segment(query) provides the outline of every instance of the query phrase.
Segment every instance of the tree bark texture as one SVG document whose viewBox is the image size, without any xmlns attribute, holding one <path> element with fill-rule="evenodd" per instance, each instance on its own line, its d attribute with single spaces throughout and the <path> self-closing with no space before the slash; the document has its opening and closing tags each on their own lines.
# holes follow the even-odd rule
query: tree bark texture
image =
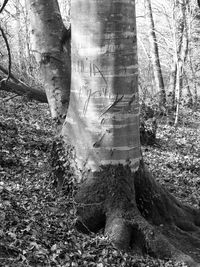
<svg viewBox="0 0 200 267">
<path fill-rule="evenodd" d="M 176 89 L 176 85 L 177 69 L 177 63 L 175 59 L 172 64 L 172 69 L 170 74 L 169 89 L 169 93 L 170 97 L 168 97 L 169 106 L 173 109 L 174 109 L 175 105 L 175 101 Z"/>
<path fill-rule="evenodd" d="M 137 55 L 135 17 L 135 1 L 124 0 L 118 1 L 72 0 L 72 88 L 68 115 L 63 130 L 64 140 L 74 145 L 75 167 L 81 171 L 81 176 L 83 180 L 76 197 L 79 219 L 77 223 L 77 228 L 85 232 L 91 231 L 96 232 L 103 227 L 113 243 L 119 248 L 163 258 L 172 258 L 176 260 L 183 260 L 193 266 L 198 266 L 195 261 L 200 262 L 200 258 L 196 251 L 200 246 L 200 233 L 199 228 L 200 224 L 199 211 L 185 206 L 180 203 L 152 179 L 150 175 L 146 170 L 141 158 L 139 141 L 138 102 L 137 89 L 138 85 L 137 76 Z"/>
<path fill-rule="evenodd" d="M 194 93 L 193 102 L 193 109 L 196 110 L 198 102 L 198 94 L 197 90 L 198 82 L 196 75 L 196 73 L 194 69 L 192 58 L 190 53 L 189 53 L 190 69 L 191 69 L 192 77 L 192 78 L 194 82 L 194 91 L 193 95 Z"/>
<path fill-rule="evenodd" d="M 177 6 L 178 12 L 177 10 L 178 18 L 178 24 L 176 28 L 177 43 L 176 54 L 177 61 L 177 65 L 176 90 L 176 102 L 177 102 L 175 118 L 175 126 L 179 125 L 178 124 L 179 115 L 180 109 L 180 103 L 182 94 L 183 84 L 183 78 L 184 66 L 187 58 L 188 52 L 188 34 L 186 12 L 186 4 L 185 0 L 179 2 L 177 2 Z"/>
<path fill-rule="evenodd" d="M 134 2 L 128 0 L 122 1 L 108 1 L 104 0 L 99 3 L 95 0 L 89 1 L 90 0 L 83 1 L 79 0 L 72 2 L 72 80 L 70 102 L 68 114 L 63 132 L 67 140 L 74 145 L 76 153 L 78 168 L 85 172 L 99 170 L 101 166 L 110 164 L 115 165 L 121 164 L 129 166 L 133 170 L 137 170 L 141 156 L 140 152 L 139 123 L 139 109 L 137 83 L 138 75 L 136 40 L 136 26 L 135 22 L 132 18 L 135 9 Z"/>
<path fill-rule="evenodd" d="M 23 73 L 25 67 L 24 56 L 24 50 L 25 46 L 23 40 L 22 34 L 21 15 L 20 4 L 19 0 L 17 0 L 16 3 L 16 20 L 16 24 L 17 42 L 17 46 L 18 56 L 17 60 L 19 64 L 19 68 L 22 72 Z"/>
<path fill-rule="evenodd" d="M 175 58 L 174 56 L 176 65 L 177 63 L 177 68 L 179 68 L 176 82 L 177 86 L 183 86 L 183 79 L 182 72 L 184 72 L 180 69 L 184 68 L 184 65 L 186 61 L 188 54 L 188 46 L 189 42 L 188 37 L 188 27 L 187 22 L 186 5 L 188 5 L 188 3 L 184 0 L 181 1 L 175 1 L 174 12 L 173 16 L 174 22 L 174 34 Z"/>
<path fill-rule="evenodd" d="M 146 20 L 149 26 L 149 34 L 150 52 L 151 60 L 153 68 L 154 75 L 155 81 L 156 86 L 158 91 L 160 95 L 160 103 L 161 105 L 165 105 L 166 100 L 166 96 L 164 83 L 160 61 L 159 52 L 156 34 L 155 32 L 155 28 L 152 11 L 151 0 L 145 0 L 146 8 Z"/>
<path fill-rule="evenodd" d="M 37 61 L 40 65 L 41 79 L 45 89 L 47 97 L 51 112 L 51 117 L 55 120 L 57 124 L 61 125 L 64 121 L 67 111 L 69 102 L 70 86 L 70 62 L 69 58 L 61 48 L 61 40 L 64 27 L 60 13 L 59 7 L 57 1 L 51 0 L 29 0 L 28 2 L 29 6 L 31 26 L 31 42 L 33 47 L 34 55 Z"/>
</svg>

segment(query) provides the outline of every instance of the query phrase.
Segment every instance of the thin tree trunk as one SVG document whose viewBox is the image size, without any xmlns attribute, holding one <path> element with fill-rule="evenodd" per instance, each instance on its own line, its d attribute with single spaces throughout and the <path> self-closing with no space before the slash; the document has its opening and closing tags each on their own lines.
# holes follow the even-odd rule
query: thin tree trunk
<svg viewBox="0 0 200 267">
<path fill-rule="evenodd" d="M 195 85 L 194 96 L 194 110 L 196 110 L 198 105 L 198 97 L 197 88 Z"/>
<path fill-rule="evenodd" d="M 22 36 L 21 19 L 21 8 L 19 0 L 17 0 L 16 3 L 16 27 L 17 39 L 18 55 L 18 61 L 21 75 L 22 73 L 23 75 L 24 67 L 25 67 L 24 62 L 24 53 L 23 55 L 24 49 L 24 44 Z"/>
<path fill-rule="evenodd" d="M 175 60 L 174 61 L 172 65 L 172 68 L 170 76 L 169 87 L 170 96 L 169 99 L 169 104 L 172 109 L 174 109 L 175 105 L 175 101 L 176 89 L 176 85 L 177 69 L 177 64 Z"/>
<path fill-rule="evenodd" d="M 181 59 L 179 62 L 178 60 L 177 68 L 176 89 L 177 96 L 176 99 L 176 108 L 175 119 L 174 126 L 177 127 L 178 125 L 179 116 L 180 110 L 181 92 L 182 91 L 181 84 L 183 72 L 183 67 Z"/>
<path fill-rule="evenodd" d="M 193 96 L 191 92 L 190 87 L 191 86 L 187 85 L 187 106 L 191 108 L 191 107 L 195 106 L 193 104 Z"/>
<path fill-rule="evenodd" d="M 178 127 L 178 123 L 180 108 L 180 103 L 182 95 L 183 81 L 183 76 L 184 66 L 187 58 L 188 52 L 188 34 L 187 30 L 186 13 L 185 11 L 186 7 L 186 3 L 184 0 L 181 2 L 179 2 L 180 18 L 181 16 L 180 21 L 178 29 L 178 43 L 177 62 L 177 72 L 176 85 L 177 99 L 176 97 L 177 103 L 176 112 L 174 125 Z"/>
<path fill-rule="evenodd" d="M 196 74 L 194 70 L 193 64 L 190 52 L 189 55 L 189 57 L 190 67 L 192 75 L 193 82 L 194 86 L 194 92 L 193 105 L 193 109 L 196 110 L 197 106 L 198 99 L 197 88 L 197 79 Z"/>
<path fill-rule="evenodd" d="M 146 6 L 146 19 L 150 29 L 149 34 L 150 52 L 152 64 L 154 72 L 155 83 L 158 91 L 160 95 L 160 103 L 161 105 L 165 105 L 166 101 L 166 95 L 165 90 L 163 77 L 162 72 L 159 55 L 158 45 L 155 31 L 155 27 L 153 17 L 151 4 L 151 0 L 145 0 Z"/>
<path fill-rule="evenodd" d="M 190 87 L 189 81 L 187 75 L 187 74 L 184 70 L 184 78 L 186 82 L 186 87 L 187 91 L 186 100 L 185 102 L 187 106 L 191 108 L 192 106 L 193 108 L 193 97 Z"/>
<path fill-rule="evenodd" d="M 176 0 L 173 4 L 173 36 L 174 56 L 172 73 L 174 69 L 175 70 L 173 74 L 172 76 L 171 74 L 172 82 L 174 84 L 170 84 L 173 86 L 171 90 L 172 92 L 173 100 L 172 107 L 177 109 L 176 110 L 176 116 L 178 115 L 179 111 L 179 102 L 177 102 L 177 98 L 180 99 L 181 89 L 181 80 L 180 75 L 182 71 L 179 66 L 182 66 L 181 60 L 182 60 L 180 55 L 181 53 L 182 46 L 183 40 L 184 27 L 185 27 L 183 15 L 183 9 L 180 2 Z M 175 105 L 175 103 L 176 104 L 176 108 Z M 176 103 L 175 102 L 176 99 Z"/>
<path fill-rule="evenodd" d="M 25 0 L 25 13 L 24 17 L 25 27 L 25 48 L 26 62 L 27 66 L 26 68 L 26 72 L 33 77 L 34 77 L 34 71 L 33 71 L 35 66 L 33 64 L 30 49 L 30 23 L 28 13 L 27 0 Z"/>
<path fill-rule="evenodd" d="M 177 75 L 177 71 L 178 55 L 177 38 L 177 28 L 176 21 L 177 13 L 176 15 L 177 9 L 177 1 L 174 1 L 173 4 L 172 12 L 173 16 L 172 24 L 173 34 L 172 32 L 173 37 L 173 41 L 174 55 L 172 65 L 172 70 L 170 78 L 170 90 L 172 99 L 171 103 L 173 111 L 175 108 L 175 103 L 176 93 Z"/>
</svg>

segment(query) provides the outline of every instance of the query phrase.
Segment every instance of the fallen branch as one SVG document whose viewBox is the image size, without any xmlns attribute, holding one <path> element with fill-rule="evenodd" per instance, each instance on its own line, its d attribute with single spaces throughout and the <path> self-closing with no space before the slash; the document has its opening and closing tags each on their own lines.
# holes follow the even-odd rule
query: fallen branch
<svg viewBox="0 0 200 267">
<path fill-rule="evenodd" d="M 15 81 L 11 82 L 10 80 L 5 83 L 6 82 L 2 82 L 0 86 L 0 90 L 1 90 L 14 93 L 18 95 L 25 96 L 29 99 L 30 99 L 36 100 L 43 103 L 47 103 L 47 98 L 45 92 L 41 90 L 34 88 L 28 86 L 21 82 L 15 78 L 13 79 L 14 75 L 13 77 L 9 76 Z M 5 77 L 0 76 L 0 80 L 1 80 Z"/>
</svg>

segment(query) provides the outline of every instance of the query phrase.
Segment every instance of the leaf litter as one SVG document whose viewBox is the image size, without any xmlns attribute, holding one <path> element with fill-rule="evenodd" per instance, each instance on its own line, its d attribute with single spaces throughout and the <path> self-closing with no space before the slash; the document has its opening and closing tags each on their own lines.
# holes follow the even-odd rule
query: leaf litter
<svg viewBox="0 0 200 267">
<path fill-rule="evenodd" d="M 53 137 L 50 115 L 47 105 L 34 102 L 26 102 L 20 97 L 14 98 L 9 101 L 4 102 L 7 93 L 1 91 L 0 100 L 1 111 L 0 116 L 0 237 L 0 266 L 10 266 L 14 267 L 27 266 L 90 266 L 102 267 L 107 266 L 131 266 L 136 267 L 143 266 L 150 267 L 163 266 L 167 267 L 180 266 L 185 267 L 184 263 L 174 263 L 170 260 L 163 261 L 149 257 L 143 257 L 119 251 L 110 244 L 109 239 L 101 233 L 86 235 L 78 232 L 74 227 L 76 220 L 76 203 L 72 197 L 63 193 L 58 193 L 53 186 L 51 177 L 50 154 Z M 196 207 L 200 205 L 200 153 L 199 138 L 200 134 L 198 122 L 200 118 L 200 111 L 193 114 L 195 119 L 192 125 L 189 110 L 186 119 L 191 125 L 182 125 L 176 129 L 172 126 L 168 126 L 164 121 L 159 123 L 157 138 L 159 146 L 146 146 L 142 148 L 144 158 L 146 163 L 158 181 L 168 188 L 168 190 L 182 201 Z"/>
</svg>

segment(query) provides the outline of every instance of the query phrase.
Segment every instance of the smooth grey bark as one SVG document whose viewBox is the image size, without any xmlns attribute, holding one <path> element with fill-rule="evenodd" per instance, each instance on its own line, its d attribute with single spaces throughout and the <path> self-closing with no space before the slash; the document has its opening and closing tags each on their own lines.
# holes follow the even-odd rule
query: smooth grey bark
<svg viewBox="0 0 200 267">
<path fill-rule="evenodd" d="M 67 113 L 69 103 L 70 91 L 70 70 L 71 72 L 70 60 L 65 51 L 61 49 L 61 42 L 64 26 L 61 16 L 58 2 L 54 0 L 28 0 L 29 13 L 31 25 L 31 42 L 35 58 L 40 67 L 40 79 L 46 93 L 52 117 L 55 123 L 60 127 L 56 130 L 59 135 Z"/>
<path fill-rule="evenodd" d="M 200 257 L 195 254 L 200 245 L 200 227 L 199 211 L 184 205 L 177 200 L 155 181 L 147 171 L 141 158 L 139 138 L 139 124 L 138 85 L 135 2 L 134 0 L 103 0 L 99 1 L 93 0 L 72 0 L 72 89 L 69 107 L 69 112 L 62 130 L 64 147 L 68 149 L 70 141 L 73 148 L 67 159 L 73 163 L 73 168 L 78 171 L 82 179 L 76 198 L 78 219 L 77 226 L 80 230 L 97 232 L 100 228 L 104 228 L 110 239 L 117 247 L 135 252 L 146 253 L 156 257 L 167 258 L 171 257 L 175 260 L 183 260 L 195 266 L 195 260 L 200 262 Z M 84 164 L 77 165 L 77 159 Z M 49 100 L 50 105 L 55 104 Z M 47 37 L 45 41 L 51 41 Z M 53 93 L 52 98 L 56 98 Z M 36 13 L 40 10 L 35 9 Z"/>
</svg>

